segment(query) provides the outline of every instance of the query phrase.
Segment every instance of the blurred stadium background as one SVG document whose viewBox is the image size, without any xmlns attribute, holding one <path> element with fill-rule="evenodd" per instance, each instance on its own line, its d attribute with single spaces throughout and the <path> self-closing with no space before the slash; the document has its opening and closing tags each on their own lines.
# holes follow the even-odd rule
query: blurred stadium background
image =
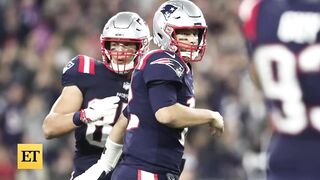
<svg viewBox="0 0 320 180">
<path fill-rule="evenodd" d="M 62 89 L 60 81 L 63 66 L 73 57 L 79 54 L 84 54 L 101 60 L 99 38 L 103 26 L 110 17 L 120 11 L 134 11 L 141 15 L 148 23 L 151 30 L 153 14 L 164 0 L 16 0 L 0 0 L 0 180 L 56 180 L 69 179 L 72 171 L 72 161 L 74 149 L 74 138 L 72 134 L 54 140 L 45 140 L 42 131 L 42 121 Z M 209 136 L 204 126 L 191 129 L 188 135 L 185 153 L 187 161 L 181 180 L 225 180 L 264 179 L 265 159 L 264 150 L 270 133 L 265 118 L 265 112 L 262 95 L 253 85 L 247 72 L 249 60 L 246 55 L 245 44 L 239 25 L 239 19 L 237 13 L 241 0 L 193 0 L 202 9 L 209 27 L 207 51 L 203 62 L 194 65 L 197 106 L 218 110 L 223 114 L 226 126 L 226 131 L 222 138 L 214 138 Z M 18 143 L 44 143 L 44 170 L 16 170 L 16 147 Z M 152 43 L 151 49 L 156 48 Z"/>
</svg>

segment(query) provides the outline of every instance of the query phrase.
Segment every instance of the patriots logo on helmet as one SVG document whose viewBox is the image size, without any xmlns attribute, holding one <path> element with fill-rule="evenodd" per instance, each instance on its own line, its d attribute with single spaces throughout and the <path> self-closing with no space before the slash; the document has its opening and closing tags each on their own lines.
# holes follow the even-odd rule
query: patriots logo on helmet
<svg viewBox="0 0 320 180">
<path fill-rule="evenodd" d="M 171 14 L 178 8 L 170 4 L 167 4 L 169 5 L 164 6 L 162 10 L 161 11 L 167 20 L 171 15 Z"/>
<path fill-rule="evenodd" d="M 173 70 L 174 70 L 177 75 L 179 78 L 183 75 L 184 71 L 184 68 L 182 64 L 174 59 L 168 58 L 163 58 L 156 60 L 150 63 L 152 65 L 156 64 L 160 64 L 161 66 L 161 64 L 165 65 L 169 67 Z"/>
</svg>

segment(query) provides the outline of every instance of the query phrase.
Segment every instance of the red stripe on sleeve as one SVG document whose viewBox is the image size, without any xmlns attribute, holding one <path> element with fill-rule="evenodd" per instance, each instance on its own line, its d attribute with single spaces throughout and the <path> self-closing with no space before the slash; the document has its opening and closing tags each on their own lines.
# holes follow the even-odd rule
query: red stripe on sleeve
<svg viewBox="0 0 320 180">
<path fill-rule="evenodd" d="M 257 20 L 260 7 L 261 2 L 258 2 L 254 7 L 252 11 L 250 19 L 246 22 L 244 24 L 244 30 L 245 34 L 248 39 L 255 40 L 257 35 Z"/>
<path fill-rule="evenodd" d="M 79 55 L 79 62 L 78 71 L 82 73 L 84 73 L 84 56 L 83 55 Z"/>
<path fill-rule="evenodd" d="M 90 58 L 89 72 L 91 74 L 95 74 L 95 66 L 94 59 L 92 58 Z"/>
</svg>

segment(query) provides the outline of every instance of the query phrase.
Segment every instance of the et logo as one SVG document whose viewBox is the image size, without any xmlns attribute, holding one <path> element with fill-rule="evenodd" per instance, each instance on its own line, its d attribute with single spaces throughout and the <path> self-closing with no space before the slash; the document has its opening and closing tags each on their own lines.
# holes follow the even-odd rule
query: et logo
<svg viewBox="0 0 320 180">
<path fill-rule="evenodd" d="M 18 144 L 17 153 L 17 169 L 42 169 L 43 167 L 43 145 L 41 144 Z"/>
</svg>

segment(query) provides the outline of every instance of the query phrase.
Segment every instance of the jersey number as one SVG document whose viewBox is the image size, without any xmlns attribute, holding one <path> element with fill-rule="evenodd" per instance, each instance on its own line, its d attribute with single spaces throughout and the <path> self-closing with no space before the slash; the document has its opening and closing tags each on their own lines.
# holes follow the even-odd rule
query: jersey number
<svg viewBox="0 0 320 180">
<path fill-rule="evenodd" d="M 188 132 L 188 128 L 184 128 L 181 132 L 180 136 L 179 141 L 182 146 L 184 146 L 185 142 L 186 133 Z M 195 108 L 195 99 L 194 97 L 190 97 L 192 98 L 188 99 L 187 104 L 189 107 L 194 108 Z"/>
<path fill-rule="evenodd" d="M 108 135 L 110 134 L 112 127 L 109 123 L 104 123 L 107 122 L 112 122 L 108 120 L 105 121 L 103 120 L 100 121 L 97 121 L 92 123 L 88 123 L 87 125 L 86 136 L 86 140 L 92 145 L 104 148 Z M 107 117 L 109 118 L 113 118 L 113 122 L 115 122 L 121 113 L 124 108 L 126 107 L 127 103 L 120 103 L 120 104 L 116 110 L 118 112 L 116 112 L 114 117 Z"/>
<path fill-rule="evenodd" d="M 320 68 L 320 58 L 319 54 L 320 50 L 320 45 L 315 45 L 307 47 L 297 55 L 282 45 L 266 45 L 258 48 L 255 53 L 253 58 L 255 63 L 257 72 L 259 76 L 266 98 L 278 103 L 281 108 L 273 109 L 271 111 L 271 116 L 273 124 L 279 132 L 290 134 L 298 134 L 307 128 L 308 124 L 308 116 L 310 121 L 311 126 L 320 131 L 320 106 L 307 107 L 311 109 L 307 109 L 302 99 L 302 91 L 299 84 L 297 74 L 297 68 L 303 73 L 312 73 L 319 72 Z"/>
</svg>

